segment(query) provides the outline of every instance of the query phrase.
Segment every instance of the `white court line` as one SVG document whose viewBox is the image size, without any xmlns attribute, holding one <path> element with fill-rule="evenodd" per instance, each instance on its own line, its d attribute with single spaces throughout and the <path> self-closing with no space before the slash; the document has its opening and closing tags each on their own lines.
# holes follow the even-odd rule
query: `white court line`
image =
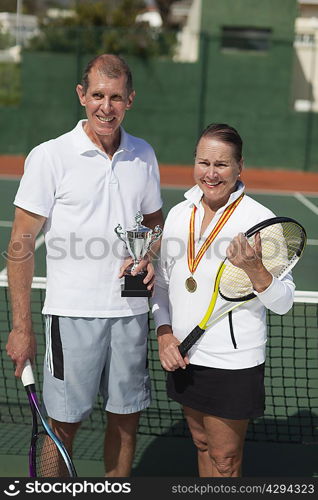
<svg viewBox="0 0 318 500">
<path fill-rule="evenodd" d="M 35 244 L 35 251 L 44 243 L 45 239 L 43 234 L 42 234 L 36 239 Z M 7 266 L 0 271 L 0 276 L 7 275 Z"/>
<path fill-rule="evenodd" d="M 44 235 L 42 234 L 36 239 L 35 246 L 35 250 L 36 250 L 44 243 L 45 239 Z"/>
<path fill-rule="evenodd" d="M 10 221 L 0 220 L 0 227 L 12 227 L 13 223 L 14 222 Z"/>
<path fill-rule="evenodd" d="M 318 240 L 312 239 L 308 239 L 307 241 L 307 245 L 308 245 L 311 246 L 309 245 L 317 246 L 318 244 Z"/>
<path fill-rule="evenodd" d="M 318 207 L 304 196 L 302 193 L 297 192 L 294 195 L 295 198 L 317 215 L 318 215 Z"/>
</svg>

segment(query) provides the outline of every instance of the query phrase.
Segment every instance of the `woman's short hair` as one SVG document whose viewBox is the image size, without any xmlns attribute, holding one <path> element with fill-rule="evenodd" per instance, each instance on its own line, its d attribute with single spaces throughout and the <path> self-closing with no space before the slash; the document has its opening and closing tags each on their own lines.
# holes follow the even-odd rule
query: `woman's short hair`
<svg viewBox="0 0 318 500">
<path fill-rule="evenodd" d="M 196 144 L 195 154 L 200 141 L 203 137 L 207 137 L 214 138 L 222 142 L 228 143 L 233 146 L 234 155 L 236 160 L 239 161 L 242 159 L 242 154 L 243 142 L 241 137 L 238 132 L 235 128 L 223 123 L 211 123 L 204 129 L 199 138 Z"/>
</svg>

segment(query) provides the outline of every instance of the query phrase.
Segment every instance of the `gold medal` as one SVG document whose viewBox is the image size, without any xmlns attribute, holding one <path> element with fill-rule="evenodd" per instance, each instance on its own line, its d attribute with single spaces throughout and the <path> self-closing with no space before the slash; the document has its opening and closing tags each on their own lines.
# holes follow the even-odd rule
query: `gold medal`
<svg viewBox="0 0 318 500">
<path fill-rule="evenodd" d="M 185 286 L 188 292 L 189 291 L 191 293 L 195 292 L 197 288 L 197 284 L 195 279 L 191 276 L 187 278 L 185 282 Z"/>
<path fill-rule="evenodd" d="M 206 240 L 200 248 L 196 256 L 195 255 L 195 219 L 196 207 L 194 204 L 189 224 L 189 231 L 187 253 L 188 266 L 190 273 L 194 273 L 200 261 L 214 240 L 228 220 L 244 196 L 244 192 L 238 198 L 227 207 Z M 186 289 L 191 293 L 195 292 L 197 288 L 197 281 L 191 276 L 186 279 L 185 284 Z"/>
</svg>

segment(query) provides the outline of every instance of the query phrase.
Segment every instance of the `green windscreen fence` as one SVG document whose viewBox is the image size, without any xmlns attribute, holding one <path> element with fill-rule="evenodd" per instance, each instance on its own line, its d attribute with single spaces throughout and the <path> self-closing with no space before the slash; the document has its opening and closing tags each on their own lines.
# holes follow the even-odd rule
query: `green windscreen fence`
<svg viewBox="0 0 318 500">
<path fill-rule="evenodd" d="M 159 52 L 130 53 L 126 46 L 108 45 L 101 41 L 96 52 L 89 52 L 88 33 L 83 28 L 72 37 L 65 28 L 54 34 L 60 44 L 35 50 L 23 50 L 20 63 L 14 66 L 0 64 L 0 154 L 26 154 L 40 142 L 53 138 L 73 128 L 79 119 L 84 117 L 84 111 L 79 104 L 75 89 L 90 58 L 110 47 L 125 57 L 132 70 L 136 95 L 133 107 L 125 116 L 124 126 L 131 134 L 142 137 L 154 147 L 160 163 L 170 164 L 192 164 L 194 147 L 199 133 L 210 122 L 225 122 L 237 128 L 244 140 L 245 163 L 247 167 L 318 171 L 317 110 L 314 75 L 318 51 L 314 38 L 281 39 L 271 28 L 234 28 L 225 24 L 214 35 L 204 32 L 192 34 L 192 44 L 198 48 L 190 63 L 187 53 L 178 56 L 174 33 L 166 34 Z M 99 28 L 98 35 L 103 34 L 102 40 L 119 40 L 118 33 L 106 28 Z M 127 31 L 120 31 L 121 38 L 132 36 Z M 167 48 L 171 41 L 173 50 Z"/>
</svg>

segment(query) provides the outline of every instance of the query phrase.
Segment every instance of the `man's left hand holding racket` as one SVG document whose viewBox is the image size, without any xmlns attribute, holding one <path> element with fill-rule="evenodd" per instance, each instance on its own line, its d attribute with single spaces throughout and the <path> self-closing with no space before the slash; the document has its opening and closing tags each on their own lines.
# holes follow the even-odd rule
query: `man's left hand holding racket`
<svg viewBox="0 0 318 500">
<path fill-rule="evenodd" d="M 13 327 L 9 335 L 6 347 L 7 353 L 15 365 L 15 376 L 21 378 L 27 393 L 32 416 L 32 429 L 29 453 L 29 477 L 53 477 L 62 476 L 71 477 L 76 476 L 75 468 L 64 446 L 49 426 L 37 398 L 31 362 L 35 361 L 36 351 L 36 338 L 32 327 L 31 306 L 31 287 L 34 268 L 34 262 L 35 240 L 45 222 L 45 217 L 17 208 L 12 232 L 7 254 L 7 261 L 8 275 L 13 322 Z"/>
</svg>

